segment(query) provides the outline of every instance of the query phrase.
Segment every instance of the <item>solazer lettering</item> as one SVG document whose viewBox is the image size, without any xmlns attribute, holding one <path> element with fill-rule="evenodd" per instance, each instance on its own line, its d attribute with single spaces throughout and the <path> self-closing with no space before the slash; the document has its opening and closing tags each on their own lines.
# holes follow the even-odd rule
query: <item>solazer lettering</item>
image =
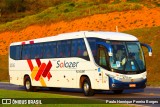
<svg viewBox="0 0 160 107">
<path fill-rule="evenodd" d="M 77 67 L 79 62 L 69 62 L 63 61 L 65 62 L 61 62 L 59 61 L 61 60 L 57 61 L 57 65 L 56 68 L 60 68 L 58 67 L 63 68 L 76 68 Z"/>
</svg>

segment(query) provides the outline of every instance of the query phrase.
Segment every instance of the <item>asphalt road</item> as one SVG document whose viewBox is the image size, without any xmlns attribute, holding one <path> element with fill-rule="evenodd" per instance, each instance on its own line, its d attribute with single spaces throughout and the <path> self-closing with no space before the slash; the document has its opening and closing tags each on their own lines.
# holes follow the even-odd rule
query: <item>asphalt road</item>
<svg viewBox="0 0 160 107">
<path fill-rule="evenodd" d="M 101 100 L 105 100 L 107 98 L 127 98 L 125 99 L 130 98 L 160 98 L 160 87 L 146 87 L 145 89 L 141 89 L 127 90 L 124 91 L 123 94 L 113 94 L 112 91 L 107 91 L 95 92 L 95 95 L 90 98 L 93 98 L 99 99 Z M 81 89 L 71 89 L 63 88 L 59 91 L 51 91 L 47 88 L 42 88 L 37 91 L 38 92 L 43 93 L 60 94 L 65 95 L 69 95 L 81 97 L 85 97 Z M 19 86 L 11 84 L 4 82 L 0 82 L 0 89 L 13 90 L 18 90 L 25 91 L 25 88 L 23 86 Z M 156 107 L 160 107 L 160 104 L 140 104 L 141 106 Z"/>
</svg>

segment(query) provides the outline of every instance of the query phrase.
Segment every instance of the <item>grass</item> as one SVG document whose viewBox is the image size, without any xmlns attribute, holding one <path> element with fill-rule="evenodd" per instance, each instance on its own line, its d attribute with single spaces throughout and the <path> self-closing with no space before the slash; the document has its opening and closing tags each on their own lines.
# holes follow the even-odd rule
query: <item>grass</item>
<svg viewBox="0 0 160 107">
<path fill-rule="evenodd" d="M 84 17 L 96 14 L 101 14 L 118 11 L 136 10 L 141 9 L 143 5 L 142 4 L 126 2 L 122 2 L 115 4 L 97 4 L 94 2 L 66 2 L 64 3 L 63 3 L 54 7 L 49 7 L 49 8 L 45 10 L 40 13 L 34 15 L 28 16 L 25 17 L 17 20 L 11 21 L 13 22 L 9 22 L 0 25 L 0 32 L 4 31 L 17 30 L 21 29 L 33 24 L 46 24 L 46 21 L 49 25 L 51 22 L 64 21 L 68 21 L 73 20 L 75 19 Z"/>
<path fill-rule="evenodd" d="M 159 0 L 127 0 L 128 2 L 137 3 L 141 3 L 145 5 L 146 6 L 151 8 L 156 6 L 159 7 L 160 5 L 160 4 Z"/>
<path fill-rule="evenodd" d="M 77 97 L 62 95 L 49 93 L 45 93 L 31 92 L 20 91 L 6 90 L 0 90 L 0 98 L 25 98 L 22 100 L 26 100 L 28 97 L 28 100 L 36 98 L 35 99 L 35 100 L 38 99 L 42 99 L 42 104 L 44 105 L 35 105 L 38 106 L 44 106 L 51 107 L 49 106 L 60 107 L 64 106 L 67 107 L 73 107 L 71 106 L 82 107 L 80 106 L 87 107 L 95 107 L 99 106 L 104 107 L 127 107 L 124 105 L 109 104 L 105 104 L 105 101 L 101 102 L 103 101 L 92 99 L 86 98 L 80 98 L 76 99 Z M 48 99 L 48 101 L 56 103 L 57 104 L 43 104 L 43 100 L 45 102 L 42 98 L 54 98 L 52 99 Z M 69 101 L 71 104 L 63 104 L 63 102 L 67 102 L 65 101 Z M 36 106 L 34 105 L 27 105 L 30 106 Z M 11 106 L 15 106 L 17 107 L 17 105 L 13 105 Z M 21 106 L 25 106 L 23 105 L 18 105 Z M 75 103 L 74 106 L 73 104 L 73 103 Z M 54 102 L 57 101 L 59 102 Z M 72 101 L 77 101 L 75 102 Z M 10 106 L 12 105 L 7 105 Z M 78 103 L 77 105 L 76 103 Z M 56 101 L 53 101 L 54 100 Z"/>
</svg>

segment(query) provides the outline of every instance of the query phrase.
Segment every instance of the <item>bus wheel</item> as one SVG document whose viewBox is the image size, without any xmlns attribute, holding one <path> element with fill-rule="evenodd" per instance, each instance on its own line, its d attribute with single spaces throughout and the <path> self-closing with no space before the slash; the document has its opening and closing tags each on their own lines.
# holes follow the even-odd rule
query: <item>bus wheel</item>
<svg viewBox="0 0 160 107">
<path fill-rule="evenodd" d="M 29 77 L 25 78 L 24 82 L 24 86 L 27 92 L 28 91 L 36 91 L 36 87 L 33 87 L 31 83 L 31 81 Z"/>
<path fill-rule="evenodd" d="M 114 94 L 122 94 L 123 90 L 113 90 Z"/>
<path fill-rule="evenodd" d="M 94 91 L 91 87 L 91 84 L 89 79 L 87 77 L 85 80 L 84 78 L 83 85 L 83 91 L 85 96 L 93 96 L 94 95 Z"/>
</svg>

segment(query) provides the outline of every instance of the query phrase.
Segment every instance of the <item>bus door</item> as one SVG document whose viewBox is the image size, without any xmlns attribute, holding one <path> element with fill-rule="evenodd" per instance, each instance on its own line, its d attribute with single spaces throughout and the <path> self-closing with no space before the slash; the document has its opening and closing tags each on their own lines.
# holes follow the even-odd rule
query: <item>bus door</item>
<svg viewBox="0 0 160 107">
<path fill-rule="evenodd" d="M 99 84 L 102 89 L 105 88 L 106 88 L 107 85 L 109 81 L 108 82 L 108 78 L 106 78 L 105 73 L 104 71 L 109 70 L 109 59 L 108 61 L 109 58 L 107 50 L 104 46 L 100 45 L 98 45 L 98 48 L 97 57 L 98 55 L 96 63 L 101 67 L 97 69 L 99 69 L 99 70 L 98 74 L 99 72 L 98 76 L 100 77 L 98 77 L 101 84 Z M 104 85 L 101 85 L 102 84 Z"/>
</svg>

